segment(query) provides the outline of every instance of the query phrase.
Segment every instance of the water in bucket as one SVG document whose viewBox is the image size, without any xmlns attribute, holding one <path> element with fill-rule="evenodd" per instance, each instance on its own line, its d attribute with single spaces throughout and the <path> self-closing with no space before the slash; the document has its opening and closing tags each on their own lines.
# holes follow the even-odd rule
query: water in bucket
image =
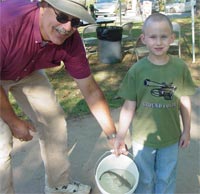
<svg viewBox="0 0 200 194">
<path fill-rule="evenodd" d="M 136 180 L 133 174 L 131 174 L 128 170 L 120 169 L 110 169 L 112 170 L 105 171 L 99 178 L 99 182 L 102 188 L 107 192 L 111 194 L 120 194 L 129 192 L 135 184 Z"/>
</svg>

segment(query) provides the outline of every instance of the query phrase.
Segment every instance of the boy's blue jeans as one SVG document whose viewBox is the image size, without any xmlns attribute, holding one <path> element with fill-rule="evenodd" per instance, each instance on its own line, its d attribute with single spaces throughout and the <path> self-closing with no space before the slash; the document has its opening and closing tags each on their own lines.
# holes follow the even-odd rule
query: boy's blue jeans
<svg viewBox="0 0 200 194">
<path fill-rule="evenodd" d="M 158 149 L 155 149 L 150 147 L 146 147 L 137 143 L 133 142 L 132 144 L 134 157 L 134 160 L 138 168 L 140 174 L 138 186 L 135 192 L 137 194 L 173 194 L 175 193 L 176 183 L 176 174 L 178 155 L 178 143 L 174 144 L 170 146 Z"/>
</svg>

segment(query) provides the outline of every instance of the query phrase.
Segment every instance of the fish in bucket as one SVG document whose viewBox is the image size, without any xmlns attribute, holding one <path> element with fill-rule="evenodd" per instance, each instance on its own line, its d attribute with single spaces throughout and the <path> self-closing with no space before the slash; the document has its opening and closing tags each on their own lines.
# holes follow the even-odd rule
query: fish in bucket
<svg viewBox="0 0 200 194">
<path fill-rule="evenodd" d="M 95 180 L 99 190 L 100 190 L 102 194 L 133 194 L 138 184 L 139 177 L 139 173 L 136 165 L 134 162 L 133 157 L 130 153 L 127 155 L 120 154 L 122 155 L 118 156 L 117 156 L 110 151 L 107 151 L 101 156 L 97 162 L 95 170 Z"/>
</svg>

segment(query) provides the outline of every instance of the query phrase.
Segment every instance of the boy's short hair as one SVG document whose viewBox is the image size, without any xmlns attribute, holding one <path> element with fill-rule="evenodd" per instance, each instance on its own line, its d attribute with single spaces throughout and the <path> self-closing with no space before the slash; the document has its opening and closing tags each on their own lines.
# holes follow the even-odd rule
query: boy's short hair
<svg viewBox="0 0 200 194">
<path fill-rule="evenodd" d="M 173 31 L 173 28 L 172 23 L 169 18 L 165 15 L 160 13 L 154 13 L 152 14 L 145 19 L 147 20 L 145 20 L 142 28 L 142 32 L 144 33 L 146 26 L 147 28 L 148 23 L 154 21 L 158 22 L 165 21 L 169 24 L 171 31 Z"/>
</svg>

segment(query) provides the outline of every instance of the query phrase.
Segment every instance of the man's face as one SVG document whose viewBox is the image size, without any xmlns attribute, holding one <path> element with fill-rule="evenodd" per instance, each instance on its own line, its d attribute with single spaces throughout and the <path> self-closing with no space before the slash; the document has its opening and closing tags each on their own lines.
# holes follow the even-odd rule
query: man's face
<svg viewBox="0 0 200 194">
<path fill-rule="evenodd" d="M 55 44 L 59 45 L 63 44 L 65 40 L 69 37 L 77 30 L 77 26 L 71 27 L 73 26 L 72 23 L 75 24 L 79 21 L 79 19 L 61 12 L 55 9 L 47 4 L 46 4 L 40 8 L 40 29 L 43 40 L 50 41 Z"/>
</svg>

